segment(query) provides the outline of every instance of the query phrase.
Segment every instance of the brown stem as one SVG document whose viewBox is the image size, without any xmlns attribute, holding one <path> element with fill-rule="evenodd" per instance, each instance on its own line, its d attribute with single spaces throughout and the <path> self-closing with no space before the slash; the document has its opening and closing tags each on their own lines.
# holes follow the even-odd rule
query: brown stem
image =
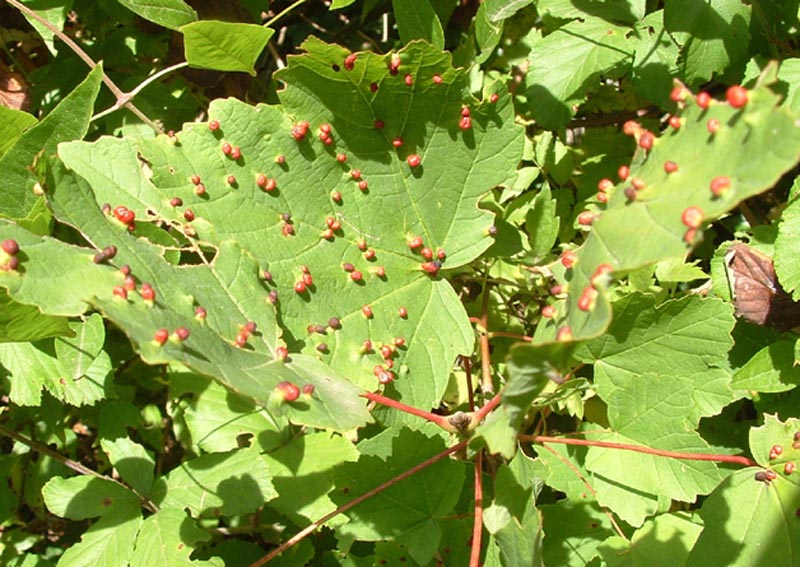
<svg viewBox="0 0 800 567">
<path fill-rule="evenodd" d="M 469 440 L 464 440 L 445 450 L 373 489 L 331 512 L 308 526 L 263 557 L 253 563 L 248 567 L 260 567 L 276 557 L 312 533 L 331 518 L 350 509 L 429 466 L 446 457 L 463 449 L 468 444 Z"/>
<path fill-rule="evenodd" d="M 489 342 L 488 317 L 489 285 L 484 285 L 480 317 L 477 323 L 481 326 L 480 332 L 479 341 L 482 375 L 481 384 L 481 389 L 484 394 L 489 394 L 494 392 L 494 388 L 492 379 L 491 362 L 490 358 L 491 354 Z"/>
<path fill-rule="evenodd" d="M 371 401 L 422 418 L 435 424 L 450 432 L 455 432 L 456 430 L 449 422 L 446 416 L 439 415 L 416 408 L 374 392 L 365 392 L 359 395 Z"/>
<path fill-rule="evenodd" d="M 76 43 L 67 35 L 48 21 L 43 18 L 38 14 L 17 0 L 6 0 L 6 2 L 18 10 L 47 28 L 74 52 L 93 70 L 98 64 Z M 129 101 L 123 104 L 141 120 L 153 129 L 156 133 L 163 134 L 163 130 L 149 118 L 140 110 Z M 118 101 L 126 101 L 128 97 L 104 72 L 101 77 L 103 81 Z"/>
<path fill-rule="evenodd" d="M 141 501 L 142 505 L 150 511 L 154 513 L 158 511 L 158 507 L 151 501 L 137 492 L 135 489 L 119 481 L 99 473 L 57 452 L 45 445 L 27 437 L 0 424 L 0 433 L 9 437 L 27 446 L 37 452 L 46 455 L 74 471 L 83 475 L 91 476 L 117 484 L 134 493 Z"/>
<path fill-rule="evenodd" d="M 468 403 L 470 411 L 475 411 L 475 400 L 473 388 L 471 366 L 471 359 L 468 357 L 462 357 L 466 377 L 468 398 Z"/>
<path fill-rule="evenodd" d="M 648 447 L 628 444 L 580 439 L 562 438 L 534 435 L 521 435 L 517 438 L 523 441 L 542 444 L 547 443 L 556 443 L 572 445 L 601 447 L 632 451 L 647 454 L 685 460 L 708 461 L 733 463 L 745 466 L 760 466 L 756 462 L 744 456 L 701 453 L 689 453 L 655 449 Z"/>
<path fill-rule="evenodd" d="M 502 331 L 495 331 L 488 334 L 489 339 L 496 337 L 503 337 L 514 338 L 521 341 L 530 342 L 534 339 L 529 336 L 520 334 Z"/>
<path fill-rule="evenodd" d="M 474 480 L 475 484 L 474 495 L 474 515 L 472 541 L 469 567 L 480 567 L 480 562 L 481 544 L 483 527 L 482 526 L 483 499 L 482 482 L 482 470 L 483 450 L 477 452 L 474 464 Z"/>
</svg>

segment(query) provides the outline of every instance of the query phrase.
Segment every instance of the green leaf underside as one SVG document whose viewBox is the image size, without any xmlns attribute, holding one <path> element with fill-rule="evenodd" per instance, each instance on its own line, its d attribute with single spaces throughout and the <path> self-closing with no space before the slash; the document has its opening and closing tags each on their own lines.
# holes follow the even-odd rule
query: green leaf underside
<svg viewBox="0 0 800 567">
<path fill-rule="evenodd" d="M 40 255 L 74 263 L 58 270 L 63 293 L 44 298 L 11 277 L 0 276 L 17 300 L 38 305 L 47 313 L 77 314 L 91 303 L 127 332 L 148 362 L 178 360 L 262 401 L 277 381 L 308 369 L 311 362 L 266 366 L 281 336 L 292 349 L 313 355 L 332 367 L 331 376 L 347 376 L 360 387 L 375 388 L 374 366 L 383 362 L 377 348 L 402 336 L 406 344 L 395 353 L 393 390 L 407 403 L 425 408 L 437 404 L 447 384 L 450 366 L 457 355 L 472 350 L 473 334 L 462 305 L 448 283 L 420 269 L 422 258 L 407 248 L 408 237 L 420 235 L 428 247 L 446 250 L 443 268 L 457 267 L 474 259 L 492 243 L 485 233 L 493 217 L 475 207 L 481 193 L 512 176 L 522 148 L 521 130 L 513 126 L 512 108 L 503 92 L 496 103 L 474 101 L 464 96 L 464 74 L 450 67 L 448 55 L 414 42 L 402 52 L 398 75 L 389 73 L 390 55 L 358 54 L 352 72 L 345 67 L 346 50 L 311 39 L 303 45 L 310 54 L 292 58 L 280 77 L 288 86 L 281 94 L 284 107 L 248 106 L 231 99 L 213 102 L 209 115 L 222 125 L 215 134 L 204 124 L 189 124 L 177 135 L 179 145 L 164 137 L 138 143 L 104 138 L 92 144 L 77 143 L 61 146 L 60 155 L 73 172 L 54 171 L 52 205 L 58 219 L 75 227 L 99 249 L 113 243 L 120 250 L 114 264 L 128 263 L 137 279 L 152 283 L 159 298 L 152 309 L 136 298 L 127 302 L 113 300 L 110 292 L 123 278 L 110 267 L 89 265 L 90 255 L 74 250 Z M 138 223 L 161 219 L 185 233 L 183 211 L 192 208 L 197 242 L 215 247 L 216 256 L 211 266 L 168 266 L 163 259 L 164 249 L 131 236 L 118 221 L 98 211 L 103 201 L 135 210 Z M 345 401 L 356 393 L 344 388 L 334 400 L 339 409 L 322 418 L 289 414 L 304 423 L 346 428 L 367 420 Z M 182 324 L 193 332 L 185 350 L 171 343 L 159 348 L 152 343 L 153 332 L 162 327 L 171 330 Z M 259 331 L 249 342 L 263 357 L 230 346 L 246 320 L 256 321 Z M 291 127 L 303 118 L 312 124 L 305 140 L 299 143 L 290 136 Z M 277 189 L 270 195 L 255 185 L 259 172 L 277 179 Z M 293 290 L 307 265 L 315 282 L 304 295 Z M 331 241 L 320 237 L 329 215 L 343 226 Z M 342 329 L 308 334 L 309 324 L 325 326 L 331 317 L 339 317 Z M 334 145 L 327 147 L 317 137 L 321 123 L 331 123 Z M 224 141 L 241 148 L 242 159 L 236 163 L 219 150 Z M 464 132 L 458 127 L 463 103 L 471 107 L 472 128 Z M 282 213 L 291 213 L 295 236 L 282 236 Z M 341 263 L 350 262 L 364 275 L 361 283 L 353 282 Z M 195 305 L 205 306 L 209 316 L 204 326 L 192 320 Z M 207 189 L 206 197 L 195 196 L 191 175 L 199 175 Z M 349 170 L 358 168 L 370 187 L 360 192 Z M 366 260 L 356 244 L 363 239 L 376 252 L 374 261 Z M 267 298 L 269 290 L 277 290 L 281 327 Z M 31 261 L 22 279 L 34 281 L 42 274 Z M 416 152 L 423 164 L 412 171 L 404 159 Z M 265 285 L 258 273 L 268 268 L 273 281 Z M 361 352 L 366 339 L 372 340 L 373 352 Z M 373 318 L 363 316 L 362 306 L 371 305 Z M 335 190 L 342 192 L 341 205 L 330 198 Z M 385 278 L 374 275 L 376 266 L 385 266 Z M 229 174 L 237 176 L 235 188 L 225 183 Z M 303 373 L 301 383 L 321 384 Z M 344 165 L 335 158 L 337 152 L 348 155 Z M 145 169 L 137 159 L 137 151 L 148 162 Z M 402 147 L 391 146 L 395 137 L 402 137 Z M 184 206 L 169 206 L 176 195 Z M 407 308 L 408 318 L 398 316 L 400 307 Z M 413 76 L 413 86 L 406 85 L 405 74 Z M 384 129 L 374 128 L 376 119 L 384 121 Z M 286 156 L 282 167 L 274 158 Z M 92 183 L 90 189 L 75 173 Z"/>
</svg>

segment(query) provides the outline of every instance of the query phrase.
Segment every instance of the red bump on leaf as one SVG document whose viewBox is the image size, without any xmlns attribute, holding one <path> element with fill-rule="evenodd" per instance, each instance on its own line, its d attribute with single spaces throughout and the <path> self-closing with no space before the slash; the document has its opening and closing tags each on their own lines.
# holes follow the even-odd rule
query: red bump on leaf
<svg viewBox="0 0 800 567">
<path fill-rule="evenodd" d="M 220 123 L 216 120 L 211 120 L 208 124 L 208 128 L 212 131 L 218 131 L 220 127 Z"/>
<path fill-rule="evenodd" d="M 170 201 L 170 205 L 173 207 L 179 207 L 183 205 L 183 202 L 181 198 L 177 197 L 173 197 Z"/>
<path fill-rule="evenodd" d="M 302 279 L 303 283 L 307 286 L 312 286 L 313 284 L 313 277 L 311 274 L 305 273 L 307 274 L 303 274 Z"/>
<path fill-rule="evenodd" d="M 363 277 L 363 276 L 362 272 L 355 270 L 350 273 L 350 277 L 352 281 L 357 282 L 362 281 Z"/>
<path fill-rule="evenodd" d="M 13 239 L 5 239 L 0 246 L 5 253 L 11 256 L 16 255 L 19 251 L 19 245 L 17 241 Z"/>
<path fill-rule="evenodd" d="M 632 202 L 636 200 L 637 198 L 637 192 L 635 188 L 633 187 L 626 187 L 623 192 L 628 201 Z"/>
<path fill-rule="evenodd" d="M 372 82 L 370 85 L 370 89 L 373 93 L 377 92 L 378 88 L 379 88 L 377 83 L 376 82 Z"/>
<path fill-rule="evenodd" d="M 377 129 L 382 129 L 386 126 L 385 125 L 384 121 L 380 120 L 375 120 L 374 124 L 374 128 Z"/>
<path fill-rule="evenodd" d="M 364 305 L 361 309 L 363 315 L 367 318 L 372 318 L 373 316 L 373 312 L 370 305 Z"/>
<path fill-rule="evenodd" d="M 571 341 L 573 337 L 571 330 L 571 327 L 567 326 L 562 326 L 564 327 L 559 328 L 557 332 L 556 339 L 561 342 Z"/>
<path fill-rule="evenodd" d="M 689 93 L 688 89 L 681 85 L 682 86 L 677 86 L 672 89 L 670 93 L 670 99 L 675 102 L 682 102 L 685 100 Z"/>
<path fill-rule="evenodd" d="M 140 294 L 143 300 L 151 302 L 155 300 L 155 292 L 150 283 L 143 283 L 140 290 Z"/>
<path fill-rule="evenodd" d="M 795 470 L 796 466 L 794 462 L 786 462 L 784 465 L 783 471 L 785 475 L 791 475 Z"/>
<path fill-rule="evenodd" d="M 364 252 L 367 248 L 368 247 L 366 241 L 362 239 L 358 241 L 357 246 L 360 251 Z"/>
<path fill-rule="evenodd" d="M 230 143 L 226 142 L 224 142 L 221 146 L 222 152 L 229 157 L 233 149 Z"/>
<path fill-rule="evenodd" d="M 298 386 L 292 382 L 286 381 L 281 381 L 276 387 L 276 391 L 282 396 L 283 400 L 288 402 L 292 402 L 298 399 L 300 394 L 300 390 Z M 286 358 L 284 357 L 278 357 L 281 358 Z M 277 347 L 280 349 L 281 347 Z M 276 353 L 277 355 L 277 348 Z"/>
<path fill-rule="evenodd" d="M 698 106 L 703 109 L 708 109 L 711 103 L 711 96 L 707 92 L 701 91 L 695 96 L 695 101 Z"/>
<path fill-rule="evenodd" d="M 607 178 L 602 178 L 598 183 L 597 187 L 600 192 L 604 193 L 614 187 L 613 181 Z"/>
<path fill-rule="evenodd" d="M 665 173 L 670 174 L 676 172 L 679 168 L 677 163 L 673 161 L 667 161 L 665 162 L 664 163 L 664 169 Z"/>
<path fill-rule="evenodd" d="M 465 116 L 460 119 L 459 124 L 459 128 L 463 130 L 467 130 L 471 129 L 472 125 L 471 119 L 469 116 Z"/>
<path fill-rule="evenodd" d="M 274 160 L 276 164 L 281 165 L 285 164 L 286 159 L 284 155 L 280 154 L 282 155 L 277 155 Z"/>
<path fill-rule="evenodd" d="M 183 215 L 186 221 L 190 222 L 194 220 L 195 216 L 194 212 L 190 209 L 186 209 Z"/>
<path fill-rule="evenodd" d="M 595 304 L 598 293 L 598 291 L 592 287 L 585 287 L 578 301 L 577 305 L 580 310 L 585 311 L 589 311 L 593 309 Z"/>
<path fill-rule="evenodd" d="M 597 215 L 590 211 L 582 211 L 577 217 L 577 221 L 579 225 L 584 226 L 591 226 L 596 219 Z"/>
<path fill-rule="evenodd" d="M 718 132 L 720 128 L 720 121 L 714 118 L 710 118 L 707 122 L 706 126 L 709 133 L 714 134 Z"/>
<path fill-rule="evenodd" d="M 343 267 L 344 271 L 350 273 L 354 271 L 355 269 L 354 264 L 350 263 L 347 262 L 342 264 L 342 269 Z"/>
<path fill-rule="evenodd" d="M 703 211 L 698 207 L 688 207 L 682 212 L 681 220 L 684 225 L 691 229 L 696 229 L 700 227 L 702 223 L 704 215 Z"/>
<path fill-rule="evenodd" d="M 311 384 L 305 384 L 302 388 L 302 394 L 306 396 L 312 396 L 315 390 L 315 386 Z"/>
<path fill-rule="evenodd" d="M 646 185 L 645 181 L 640 178 L 636 177 L 635 177 L 631 179 L 631 184 L 634 189 L 638 191 L 643 190 L 646 186 Z"/>
<path fill-rule="evenodd" d="M 332 200 L 340 204 L 342 200 L 342 196 L 341 192 L 337 191 L 332 191 L 331 196 Z"/>
<path fill-rule="evenodd" d="M 545 318 L 551 319 L 555 317 L 557 313 L 555 306 L 551 305 L 545 305 L 541 310 L 541 316 Z"/>
<path fill-rule="evenodd" d="M 392 145 L 396 148 L 400 148 L 403 144 L 403 140 L 401 137 L 397 137 L 392 140 Z"/>
<path fill-rule="evenodd" d="M 357 59 L 357 54 L 353 53 L 352 53 L 345 57 L 344 62 L 344 66 L 346 70 L 351 71 L 353 70 L 355 63 Z"/>
<path fill-rule="evenodd" d="M 194 185 L 198 185 L 201 181 L 201 180 L 200 176 L 196 175 L 197 174 L 191 176 L 191 181 Z"/>
<path fill-rule="evenodd" d="M 654 144 L 655 138 L 654 134 L 652 132 L 645 130 L 640 136 L 638 140 L 638 146 L 646 150 L 651 150 Z"/>
<path fill-rule="evenodd" d="M 360 170 L 357 169 L 353 169 L 350 171 L 350 175 L 352 179 L 357 180 L 361 178 L 361 174 Z"/>
<path fill-rule="evenodd" d="M 673 115 L 668 119 L 668 123 L 670 127 L 676 130 L 680 129 L 680 128 L 682 124 L 682 120 L 679 116 Z"/>
<path fill-rule="evenodd" d="M 199 320 L 205 320 L 207 316 L 207 312 L 206 311 L 202 306 L 198 306 L 195 310 L 195 318 Z"/>
<path fill-rule="evenodd" d="M 623 125 L 622 130 L 624 134 L 630 136 L 634 136 L 638 134 L 642 129 L 641 125 L 637 122 L 633 120 L 627 120 Z"/>
<path fill-rule="evenodd" d="M 156 331 L 154 335 L 154 342 L 159 345 L 165 344 L 169 337 L 169 333 L 167 329 L 161 328 Z"/>
<path fill-rule="evenodd" d="M 412 154 L 407 157 L 407 162 L 410 167 L 414 168 L 418 167 L 421 163 L 421 157 L 417 154 Z"/>
<path fill-rule="evenodd" d="M 357 185 L 359 189 L 363 192 L 367 190 L 368 188 L 368 182 L 365 180 L 360 180 Z"/>
<path fill-rule="evenodd" d="M 729 178 L 726 176 L 719 176 L 712 179 L 710 185 L 710 189 L 712 193 L 715 197 L 719 197 L 728 191 L 730 188 L 731 183 Z"/>
<path fill-rule="evenodd" d="M 188 328 L 181 326 L 175 330 L 174 334 L 177 339 L 182 342 L 188 339 L 190 332 Z"/>
<path fill-rule="evenodd" d="M 372 352 L 373 352 L 373 345 L 371 340 L 368 339 L 363 342 L 361 347 L 360 348 L 360 352 L 363 354 L 368 354 Z"/>
<path fill-rule="evenodd" d="M 420 254 L 426 259 L 429 260 L 433 259 L 433 251 L 430 247 L 425 247 L 420 250 Z"/>
<path fill-rule="evenodd" d="M 339 163 L 343 163 L 347 161 L 347 157 L 346 154 L 342 153 L 338 153 L 340 154 L 337 154 L 336 158 Z"/>
<path fill-rule="evenodd" d="M 229 175 L 226 179 L 227 184 L 231 186 L 235 186 L 237 185 L 237 181 L 235 176 L 233 175 Z"/>
<path fill-rule="evenodd" d="M 395 337 L 394 342 L 395 346 L 399 347 L 403 347 L 405 344 L 405 339 L 402 337 Z"/>
<path fill-rule="evenodd" d="M 726 99 L 731 106 L 738 109 L 744 107 L 748 101 L 748 91 L 743 86 L 735 85 L 728 88 L 726 92 Z"/>
<path fill-rule="evenodd" d="M 421 264 L 422 270 L 431 275 L 436 275 L 441 267 L 441 261 L 437 260 L 426 262 Z"/>
<path fill-rule="evenodd" d="M 494 94 L 491 94 L 489 99 L 490 103 L 496 103 L 499 99 L 499 95 L 496 93 L 492 93 Z"/>
<path fill-rule="evenodd" d="M 199 196 L 206 194 L 206 189 L 204 185 L 205 184 L 199 183 L 195 188 L 195 194 Z"/>
<path fill-rule="evenodd" d="M 276 347 L 275 352 L 276 359 L 284 361 L 283 360 L 288 360 L 288 349 L 283 346 L 280 346 Z"/>
<path fill-rule="evenodd" d="M 404 319 L 408 317 L 408 312 L 406 308 L 404 307 L 400 307 L 398 311 L 398 313 L 399 317 Z"/>
<path fill-rule="evenodd" d="M 413 76 L 410 74 L 406 74 L 404 77 L 404 81 L 407 86 L 413 86 Z"/>
<path fill-rule="evenodd" d="M 368 250 L 364 252 L 364 258 L 369 261 L 375 259 L 376 255 L 376 253 L 374 249 L 368 249 Z"/>
<path fill-rule="evenodd" d="M 300 280 L 295 283 L 294 287 L 294 291 L 298 294 L 302 294 L 306 292 L 306 285 L 304 281 Z"/>
<path fill-rule="evenodd" d="M 112 291 L 113 295 L 122 299 L 123 299 L 127 300 L 128 296 L 128 291 L 122 286 L 115 286 Z"/>
<path fill-rule="evenodd" d="M 630 173 L 630 170 L 628 166 L 624 165 L 623 165 L 618 168 L 617 174 L 620 180 L 623 181 L 627 180 L 628 177 Z"/>
<path fill-rule="evenodd" d="M 577 257 L 574 251 L 568 250 L 561 253 L 560 260 L 563 266 L 568 269 L 573 267 L 577 261 Z"/>
<path fill-rule="evenodd" d="M 442 79 L 441 75 L 437 74 L 434 74 L 432 78 L 433 83 L 438 85 L 442 83 Z"/>
<path fill-rule="evenodd" d="M 408 241 L 408 245 L 411 250 L 414 251 L 422 247 L 423 245 L 423 241 L 421 237 L 416 236 L 412 238 Z"/>
</svg>

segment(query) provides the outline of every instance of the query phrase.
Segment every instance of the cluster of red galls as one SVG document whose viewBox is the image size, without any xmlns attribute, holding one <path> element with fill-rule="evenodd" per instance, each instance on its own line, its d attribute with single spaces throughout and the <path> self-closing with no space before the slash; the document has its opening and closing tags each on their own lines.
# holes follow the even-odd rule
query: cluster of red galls
<svg viewBox="0 0 800 567">
<path fill-rule="evenodd" d="M 13 239 L 6 239 L 0 245 L 0 247 L 7 257 L 0 267 L 0 270 L 5 271 L 13 271 L 17 269 L 19 265 L 19 259 L 17 255 L 20 249 L 17 241 Z"/>
<path fill-rule="evenodd" d="M 412 252 L 418 253 L 426 260 L 421 265 L 422 270 L 431 275 L 436 275 L 441 268 L 443 262 L 446 258 L 446 252 L 441 248 L 437 248 L 435 258 L 433 250 L 429 247 L 424 246 L 423 239 L 417 235 L 408 240 L 408 245 Z"/>
</svg>

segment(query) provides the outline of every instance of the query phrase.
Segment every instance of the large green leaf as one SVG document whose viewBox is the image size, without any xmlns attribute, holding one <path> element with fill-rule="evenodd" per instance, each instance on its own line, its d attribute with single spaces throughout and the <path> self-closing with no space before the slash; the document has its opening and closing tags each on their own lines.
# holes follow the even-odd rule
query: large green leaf
<svg viewBox="0 0 800 567">
<path fill-rule="evenodd" d="M 191 560 L 190 556 L 199 542 L 208 542 L 211 538 L 211 534 L 199 527 L 188 517 L 184 511 L 168 509 L 160 511 L 144 520 L 141 526 L 136 542 L 135 553 L 129 567 L 152 567 L 158 565 L 174 567 L 224 567 L 224 562 L 219 558 L 207 561 L 199 561 Z"/>
<path fill-rule="evenodd" d="M 481 194 L 512 176 L 522 149 L 521 130 L 514 126 L 510 99 L 502 93 L 497 102 L 477 101 L 465 94 L 465 73 L 451 68 L 449 56 L 417 41 L 399 53 L 398 74 L 391 74 L 392 55 L 358 54 L 352 62 L 346 50 L 312 39 L 303 44 L 309 54 L 292 58 L 279 76 L 288 86 L 280 94 L 284 107 L 249 106 L 234 100 L 215 101 L 209 115 L 221 125 L 215 132 L 205 124 L 188 124 L 177 136 L 178 144 L 165 137 L 135 147 L 128 141 L 103 139 L 96 143 L 63 145 L 61 155 L 70 168 L 91 183 L 93 193 L 78 204 L 67 179 L 56 189 L 54 208 L 61 219 L 78 228 L 96 245 L 117 244 L 121 261 L 147 276 L 175 309 L 197 297 L 209 311 L 208 326 L 221 326 L 230 342 L 247 319 L 254 319 L 267 337 L 281 334 L 269 305 L 264 307 L 267 290 L 277 291 L 280 322 L 290 348 L 319 358 L 364 388 L 378 387 L 373 368 L 384 362 L 377 348 L 401 336 L 406 344 L 394 354 L 395 390 L 408 403 L 426 408 L 439 404 L 454 358 L 472 349 L 473 333 L 461 304 L 449 283 L 420 269 L 424 260 L 407 246 L 409 237 L 420 236 L 429 247 L 446 251 L 443 268 L 457 267 L 473 260 L 492 243 L 486 232 L 493 216 L 475 207 Z M 104 202 L 130 207 L 141 221 L 163 221 L 201 245 L 218 249 L 209 277 L 240 286 L 223 297 L 201 298 L 207 285 L 197 279 L 208 268 L 194 267 L 192 279 L 166 275 L 160 260 L 150 259 L 134 266 L 137 257 L 152 258 L 158 251 L 127 235 L 117 221 L 89 222 L 90 212 Z M 314 284 L 300 295 L 293 288 L 302 275 L 301 266 L 308 266 Z M 307 119 L 312 128 L 300 143 L 289 134 L 294 124 Z M 105 313 L 119 323 L 125 303 L 104 304 Z M 150 331 L 137 340 L 143 349 L 155 329 L 168 323 L 153 316 Z M 342 226 L 330 239 L 322 238 L 327 216 Z M 270 193 L 256 185 L 260 174 L 276 180 L 277 188 Z M 220 151 L 224 142 L 240 148 L 241 158 L 235 161 Z M 462 106 L 471 108 L 471 129 L 459 129 Z M 321 124 L 331 124 L 332 147 L 317 137 Z M 198 175 L 208 191 L 197 197 L 191 176 Z M 284 214 L 290 214 L 295 235 L 283 236 Z M 355 282 L 341 264 L 350 263 L 364 276 Z M 412 169 L 405 160 L 414 153 L 421 156 L 421 165 Z M 259 281 L 259 268 L 271 271 L 271 283 Z M 191 208 L 196 219 L 187 226 L 183 213 Z M 253 305 L 249 315 L 229 316 L 242 311 L 239 305 Z M 369 186 L 362 192 L 353 176 L 359 175 Z M 339 330 L 326 325 L 333 316 L 340 320 Z M 362 352 L 364 340 L 372 340 L 373 351 Z M 361 309 L 369 304 L 374 315 L 367 319 Z M 137 162 L 137 151 L 148 162 L 145 169 Z M 183 201 L 182 207 L 169 206 L 175 196 Z M 308 333 L 318 324 L 325 333 Z M 235 175 L 235 185 L 228 185 L 228 175 Z M 401 306 L 407 310 L 406 318 L 398 316 Z M 400 148 L 391 142 L 402 137 Z M 358 249 L 363 240 L 369 250 Z"/>
</svg>

